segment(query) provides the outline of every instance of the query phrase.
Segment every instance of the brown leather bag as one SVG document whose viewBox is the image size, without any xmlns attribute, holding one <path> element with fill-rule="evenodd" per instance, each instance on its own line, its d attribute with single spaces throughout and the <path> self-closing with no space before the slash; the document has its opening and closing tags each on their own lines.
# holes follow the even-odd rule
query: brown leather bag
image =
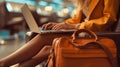
<svg viewBox="0 0 120 67">
<path fill-rule="evenodd" d="M 54 39 L 53 44 L 52 50 L 51 51 L 51 55 L 49 56 L 48 63 L 48 67 L 118 67 L 117 62 L 117 57 L 116 46 L 115 42 L 111 39 L 103 37 L 97 37 L 95 33 L 91 31 L 83 29 L 77 31 L 71 36 L 73 37 L 62 37 Z M 83 32 L 85 32 L 89 34 L 89 36 L 87 37 L 80 37 L 79 34 Z"/>
</svg>

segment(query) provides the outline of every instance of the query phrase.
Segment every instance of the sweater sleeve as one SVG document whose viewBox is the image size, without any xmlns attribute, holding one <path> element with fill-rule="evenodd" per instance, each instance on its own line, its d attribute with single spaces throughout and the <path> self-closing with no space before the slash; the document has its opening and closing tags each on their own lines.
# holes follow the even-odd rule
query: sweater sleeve
<svg viewBox="0 0 120 67">
<path fill-rule="evenodd" d="M 103 31 L 107 29 L 117 20 L 116 17 L 118 12 L 119 6 L 119 1 L 117 0 L 104 0 L 104 5 L 103 16 L 99 18 L 90 20 L 88 21 L 82 22 L 80 27 L 78 28 L 83 29 L 87 29 L 85 28 L 90 29 L 94 31 Z"/>
<path fill-rule="evenodd" d="M 82 18 L 82 11 L 79 11 L 79 13 L 75 14 L 73 17 L 66 20 L 64 22 L 68 24 L 77 24 L 81 22 Z"/>
</svg>

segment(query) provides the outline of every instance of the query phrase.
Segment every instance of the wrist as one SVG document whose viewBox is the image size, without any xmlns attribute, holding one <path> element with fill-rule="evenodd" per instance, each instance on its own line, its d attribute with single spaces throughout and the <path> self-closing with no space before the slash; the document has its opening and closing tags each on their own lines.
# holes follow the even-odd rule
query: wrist
<svg viewBox="0 0 120 67">
<path fill-rule="evenodd" d="M 78 29 L 79 29 L 81 24 L 76 24 L 75 28 Z"/>
</svg>

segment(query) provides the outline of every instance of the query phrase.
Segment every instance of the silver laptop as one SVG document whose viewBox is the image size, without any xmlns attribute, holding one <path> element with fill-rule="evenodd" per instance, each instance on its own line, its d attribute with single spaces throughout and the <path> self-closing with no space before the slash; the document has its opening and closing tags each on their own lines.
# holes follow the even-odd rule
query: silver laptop
<svg viewBox="0 0 120 67">
<path fill-rule="evenodd" d="M 76 30 L 58 30 L 60 31 L 56 30 L 43 30 L 40 28 L 38 26 L 29 8 L 27 4 L 25 4 L 21 9 L 23 15 L 25 19 L 28 26 L 32 32 L 43 34 L 44 33 L 65 33 L 74 32 Z"/>
</svg>

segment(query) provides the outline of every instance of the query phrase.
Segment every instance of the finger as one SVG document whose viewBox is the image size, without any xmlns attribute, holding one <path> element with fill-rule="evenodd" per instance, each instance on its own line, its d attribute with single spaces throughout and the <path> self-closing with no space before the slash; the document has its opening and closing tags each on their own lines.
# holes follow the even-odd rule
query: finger
<svg viewBox="0 0 120 67">
<path fill-rule="evenodd" d="M 55 30 L 59 30 L 63 27 L 60 25 L 56 25 L 51 29 Z"/>
<path fill-rule="evenodd" d="M 44 26 L 44 30 L 51 30 L 54 25 L 56 25 L 56 23 L 49 23 Z"/>
<path fill-rule="evenodd" d="M 42 29 L 43 31 L 46 25 L 45 23 L 43 26 L 42 24 Z"/>
<path fill-rule="evenodd" d="M 44 24 L 42 27 L 43 30 L 48 30 L 49 28 L 49 26 L 53 25 L 50 23 L 46 23 L 48 24 Z"/>
<path fill-rule="evenodd" d="M 45 25 L 44 30 L 47 30 L 49 28 L 50 24 L 49 22 L 47 25 L 46 23 L 46 27 Z"/>
<path fill-rule="evenodd" d="M 54 25 L 49 25 L 48 27 L 47 25 L 47 30 L 51 30 Z"/>
<path fill-rule="evenodd" d="M 46 23 L 44 30 L 48 30 L 48 29 L 51 24 L 52 23 L 48 23 L 47 25 Z"/>
<path fill-rule="evenodd" d="M 51 23 L 48 27 L 47 29 L 51 30 L 56 24 L 57 23 Z"/>
</svg>

